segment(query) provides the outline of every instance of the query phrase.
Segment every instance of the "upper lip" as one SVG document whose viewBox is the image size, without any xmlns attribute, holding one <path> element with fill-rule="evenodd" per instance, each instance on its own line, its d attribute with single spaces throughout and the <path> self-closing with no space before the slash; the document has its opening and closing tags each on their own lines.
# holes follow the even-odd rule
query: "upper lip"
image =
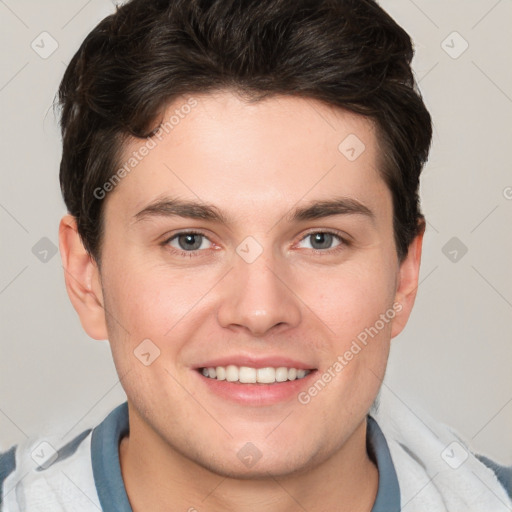
<svg viewBox="0 0 512 512">
<path fill-rule="evenodd" d="M 220 358 L 210 359 L 194 367 L 197 369 L 202 368 L 216 367 L 219 366 L 225 367 L 229 365 L 234 365 L 239 367 L 244 366 L 259 369 L 257 368 L 275 367 L 273 368 L 283 367 L 310 370 L 316 369 L 311 365 L 291 358 L 279 356 L 274 356 L 260 357 L 245 355 L 234 355 L 230 356 L 224 356 Z"/>
</svg>

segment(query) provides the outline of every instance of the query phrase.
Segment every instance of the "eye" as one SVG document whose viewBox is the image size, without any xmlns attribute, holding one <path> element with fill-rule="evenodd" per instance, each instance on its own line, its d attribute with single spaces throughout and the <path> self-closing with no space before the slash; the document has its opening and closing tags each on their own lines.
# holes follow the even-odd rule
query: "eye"
<svg viewBox="0 0 512 512">
<path fill-rule="evenodd" d="M 303 238 L 299 244 L 309 241 L 309 246 L 306 246 L 305 248 L 322 251 L 332 249 L 340 245 L 345 241 L 338 235 L 333 233 L 320 231 L 318 232 L 310 233 Z"/>
<path fill-rule="evenodd" d="M 206 249 L 211 248 L 211 243 L 204 234 L 193 232 L 183 232 L 175 235 L 168 239 L 165 243 L 175 249 L 179 251 L 191 252 L 200 250 L 201 249 Z M 210 245 L 205 245 L 205 243 Z"/>
</svg>

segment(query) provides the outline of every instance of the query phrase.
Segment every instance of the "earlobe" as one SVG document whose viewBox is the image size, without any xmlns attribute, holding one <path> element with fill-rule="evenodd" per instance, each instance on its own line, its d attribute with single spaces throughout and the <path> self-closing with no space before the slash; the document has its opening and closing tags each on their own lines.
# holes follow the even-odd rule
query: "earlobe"
<svg viewBox="0 0 512 512">
<path fill-rule="evenodd" d="M 100 276 L 98 266 L 90 254 L 86 250 L 78 233 L 75 217 L 68 214 L 61 219 L 59 230 L 59 245 L 64 271 L 65 283 L 68 295 L 74 308 L 78 314 L 83 328 L 92 339 L 104 340 L 108 338 Z"/>
<path fill-rule="evenodd" d="M 423 227 L 418 235 L 417 235 L 409 246 L 408 253 L 401 263 L 399 268 L 397 288 L 395 296 L 395 302 L 401 305 L 400 313 L 395 317 L 393 321 L 391 337 L 395 337 L 404 329 L 412 310 L 415 300 L 418 286 L 424 229 Z"/>
</svg>

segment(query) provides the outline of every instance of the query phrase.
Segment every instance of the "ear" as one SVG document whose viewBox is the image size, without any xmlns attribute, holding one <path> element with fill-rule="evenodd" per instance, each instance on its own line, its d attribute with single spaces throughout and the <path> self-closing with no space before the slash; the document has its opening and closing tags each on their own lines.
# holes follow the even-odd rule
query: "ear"
<svg viewBox="0 0 512 512">
<path fill-rule="evenodd" d="M 401 263 L 399 267 L 397 289 L 395 295 L 395 303 L 400 304 L 401 308 L 397 313 L 393 321 L 391 336 L 392 338 L 396 336 L 405 328 L 413 307 L 415 300 L 418 286 L 422 247 L 423 237 L 425 229 L 425 224 L 422 220 L 419 234 L 417 235 L 409 246 L 407 255 Z"/>
<path fill-rule="evenodd" d="M 92 257 L 86 250 L 78 233 L 75 217 L 68 214 L 61 219 L 59 230 L 59 245 L 64 271 L 65 283 L 68 295 L 74 308 L 78 314 L 83 328 L 90 337 L 97 340 L 104 340 L 108 339 L 100 274 L 97 264 Z"/>
</svg>

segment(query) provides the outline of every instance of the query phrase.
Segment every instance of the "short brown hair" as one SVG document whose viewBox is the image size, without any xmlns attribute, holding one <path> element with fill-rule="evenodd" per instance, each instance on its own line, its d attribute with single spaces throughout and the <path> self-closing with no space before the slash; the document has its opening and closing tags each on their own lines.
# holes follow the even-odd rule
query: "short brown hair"
<svg viewBox="0 0 512 512">
<path fill-rule="evenodd" d="M 418 196 L 419 176 L 428 156 L 432 134 L 431 119 L 418 90 L 411 69 L 413 51 L 410 36 L 372 0 L 131 0 L 98 24 L 85 39 L 66 70 L 59 89 L 63 151 L 60 169 L 61 190 L 68 210 L 77 220 L 79 234 L 88 252 L 99 262 L 103 232 L 102 202 L 93 192 L 115 173 L 124 142 L 128 136 L 149 137 L 155 130 L 155 124 L 167 105 L 180 95 L 231 89 L 254 101 L 276 94 L 301 96 L 318 100 L 368 117 L 375 123 L 382 157 L 380 170 L 393 198 L 395 242 L 399 259 L 403 259 L 412 240 L 425 227 Z"/>
</svg>

